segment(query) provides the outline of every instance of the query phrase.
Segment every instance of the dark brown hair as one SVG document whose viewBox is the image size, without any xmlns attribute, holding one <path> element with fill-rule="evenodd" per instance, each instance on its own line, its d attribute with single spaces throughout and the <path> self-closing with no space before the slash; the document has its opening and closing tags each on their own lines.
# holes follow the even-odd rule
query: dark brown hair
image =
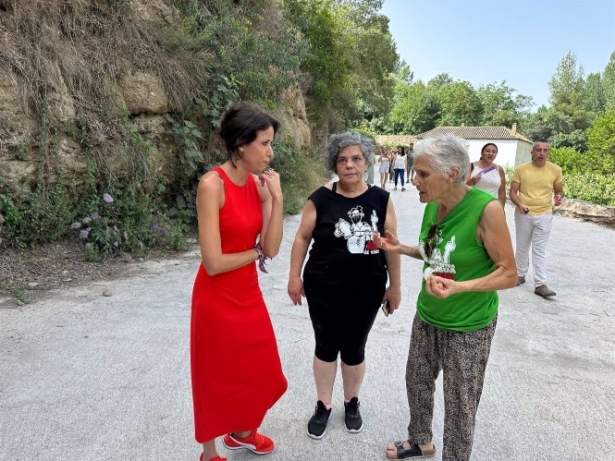
<svg viewBox="0 0 615 461">
<path fill-rule="evenodd" d="M 226 111 L 221 120 L 220 125 L 219 134 L 226 146 L 228 157 L 234 167 L 233 154 L 239 147 L 250 143 L 256 139 L 258 131 L 263 131 L 273 126 L 275 136 L 280 127 L 280 122 L 270 115 L 257 105 L 253 103 L 245 101 L 241 101 L 236 103 Z"/>
</svg>

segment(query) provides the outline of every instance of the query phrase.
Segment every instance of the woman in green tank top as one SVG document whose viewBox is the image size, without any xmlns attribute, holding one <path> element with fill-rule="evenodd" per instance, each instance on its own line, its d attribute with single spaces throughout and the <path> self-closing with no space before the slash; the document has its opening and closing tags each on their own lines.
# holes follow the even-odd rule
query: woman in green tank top
<svg viewBox="0 0 615 461">
<path fill-rule="evenodd" d="M 468 187 L 465 182 L 470 161 L 463 141 L 451 135 L 422 141 L 415 150 L 414 181 L 421 202 L 426 203 L 418 245 L 410 246 L 401 244 L 396 236 L 387 231 L 385 236 L 374 235 L 375 244 L 385 250 L 409 256 L 424 261 L 422 286 L 417 302 L 406 372 L 406 383 L 411 417 L 407 440 L 393 443 L 386 447 L 387 459 L 408 459 L 434 456 L 436 449 L 432 441 L 433 398 L 436 377 L 443 370 L 443 387 L 445 404 L 443 461 L 468 461 L 471 453 L 476 413 L 480 399 L 486 366 L 497 319 L 498 299 L 497 290 L 514 287 L 517 279 L 516 269 L 510 235 L 502 207 L 495 198 L 486 192 Z"/>
</svg>

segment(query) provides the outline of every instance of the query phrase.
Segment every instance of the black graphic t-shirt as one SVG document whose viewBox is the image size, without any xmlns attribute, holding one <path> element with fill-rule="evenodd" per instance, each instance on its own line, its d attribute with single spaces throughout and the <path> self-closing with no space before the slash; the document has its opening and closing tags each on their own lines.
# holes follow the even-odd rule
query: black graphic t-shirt
<svg viewBox="0 0 615 461">
<path fill-rule="evenodd" d="M 323 272 L 339 274 L 339 270 L 348 273 L 360 272 L 364 274 L 379 274 L 386 273 L 386 262 L 383 251 L 377 248 L 372 241 L 373 233 L 376 229 L 383 235 L 389 194 L 386 190 L 376 187 L 369 187 L 367 191 L 357 197 L 349 198 L 325 187 L 321 187 L 308 198 L 314 203 L 317 212 L 316 225 L 313 234 L 313 244 L 306 267 Z"/>
</svg>

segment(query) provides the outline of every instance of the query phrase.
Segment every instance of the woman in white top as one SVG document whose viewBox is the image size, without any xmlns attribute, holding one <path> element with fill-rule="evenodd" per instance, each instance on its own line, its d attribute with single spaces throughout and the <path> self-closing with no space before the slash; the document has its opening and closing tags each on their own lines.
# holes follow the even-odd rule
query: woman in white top
<svg viewBox="0 0 615 461">
<path fill-rule="evenodd" d="M 386 147 L 382 147 L 380 155 L 378 159 L 380 163 L 379 169 L 380 177 L 380 187 L 386 190 L 386 183 L 388 178 L 390 167 L 390 157 Z"/>
<path fill-rule="evenodd" d="M 479 161 L 471 164 L 471 168 L 467 175 L 466 184 L 483 190 L 489 193 L 498 199 L 504 208 L 506 200 L 506 181 L 504 171 L 502 167 L 493 163 L 497 155 L 498 151 L 497 146 L 492 143 L 486 143 L 481 150 L 481 156 Z M 490 171 L 485 171 L 487 169 Z"/>
<path fill-rule="evenodd" d="M 394 164 L 394 170 L 395 174 L 394 183 L 395 185 L 394 190 L 397 190 L 398 178 L 401 180 L 402 191 L 406 191 L 404 180 L 407 167 L 407 157 L 404 150 L 404 146 L 399 146 L 398 151 L 395 157 Z"/>
</svg>

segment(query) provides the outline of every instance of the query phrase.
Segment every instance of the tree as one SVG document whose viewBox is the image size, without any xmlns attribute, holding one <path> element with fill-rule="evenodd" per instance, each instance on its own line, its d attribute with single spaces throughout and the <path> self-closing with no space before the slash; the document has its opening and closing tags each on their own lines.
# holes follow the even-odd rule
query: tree
<svg viewBox="0 0 615 461">
<path fill-rule="evenodd" d="M 396 133 L 413 134 L 418 134 L 434 128 L 438 122 L 440 112 L 439 107 L 431 91 L 430 91 L 421 80 L 411 85 L 400 83 L 395 87 L 395 104 L 391 112 L 390 119 Z"/>
<path fill-rule="evenodd" d="M 436 90 L 443 86 L 451 85 L 455 82 L 448 73 L 441 73 L 430 79 L 427 83 L 427 87 L 432 90 Z"/>
<path fill-rule="evenodd" d="M 572 53 L 568 53 L 560 62 L 555 73 L 549 82 L 551 93 L 552 110 L 559 121 L 553 136 L 557 133 L 569 135 L 578 130 L 583 131 L 589 127 L 594 115 L 586 109 L 584 72 L 582 67 L 577 65 L 576 56 Z M 582 137 L 574 135 L 575 148 L 584 152 L 585 147 L 582 143 Z M 571 145 L 567 141 L 563 145 Z M 552 137 L 550 141 L 557 141 Z"/>
<path fill-rule="evenodd" d="M 603 73 L 602 78 L 602 83 L 605 100 L 605 109 L 610 110 L 615 110 L 615 50 L 611 55 L 608 63 Z"/>
<path fill-rule="evenodd" d="M 586 154 L 588 162 L 593 171 L 607 175 L 613 175 L 615 172 L 615 111 L 611 110 L 607 110 L 603 115 L 597 117 L 594 121 L 593 125 L 587 132 L 588 138 L 587 142 L 588 150 Z"/>
<path fill-rule="evenodd" d="M 395 45 L 388 29 L 388 18 L 378 13 L 383 0 L 284 0 L 286 15 L 297 27 L 307 45 L 308 53 L 302 57 L 300 68 L 307 76 L 306 94 L 311 115 L 316 118 L 326 113 L 338 117 L 335 122 L 350 125 L 365 117 L 377 118 L 391 110 L 395 80 L 390 77 L 398 61 Z"/>
<path fill-rule="evenodd" d="M 412 72 L 409 66 L 405 60 L 400 60 L 402 61 L 398 62 L 395 68 L 395 74 L 397 79 L 401 82 L 408 84 L 412 84 L 414 79 L 414 72 Z"/>
<path fill-rule="evenodd" d="M 601 77 L 600 73 L 589 73 L 585 83 L 584 93 L 585 109 L 590 112 L 597 114 L 604 112 L 606 104 L 606 101 Z"/>
<path fill-rule="evenodd" d="M 534 140 L 541 139 L 551 140 L 555 134 L 562 131 L 562 127 L 565 127 L 567 131 L 570 125 L 568 118 L 552 109 L 542 105 L 536 112 L 529 115 L 522 123 L 520 128 L 527 137 Z"/>
<path fill-rule="evenodd" d="M 518 123 L 521 119 L 521 113 L 526 111 L 532 104 L 532 98 L 524 95 L 515 95 L 516 90 L 507 86 L 505 81 L 504 82 L 478 86 L 477 94 L 483 107 L 483 116 L 481 122 L 482 125 L 505 126 L 512 126 L 513 123 Z"/>
<path fill-rule="evenodd" d="M 557 148 L 562 148 L 566 147 L 571 148 L 578 152 L 582 153 L 587 150 L 587 136 L 586 131 L 582 130 L 575 130 L 569 133 L 557 133 L 549 138 L 551 146 Z"/>
<path fill-rule="evenodd" d="M 354 47 L 350 53 L 353 72 L 353 84 L 358 98 L 368 107 L 378 114 L 388 113 L 391 109 L 393 101 L 394 81 L 392 77 L 399 59 L 394 42 L 388 28 L 388 19 L 384 16 L 373 13 L 369 16 L 365 17 L 349 11 L 348 18 L 362 18 L 358 22 L 350 24 L 348 34 L 354 37 Z"/>
<path fill-rule="evenodd" d="M 562 168 L 562 172 L 566 175 L 571 174 L 581 174 L 587 172 L 585 165 L 586 160 L 584 155 L 570 147 L 562 147 L 560 148 L 551 146 L 549 160 L 550 161 L 558 165 Z"/>
<path fill-rule="evenodd" d="M 483 108 L 480 100 L 476 92 L 470 83 L 463 81 L 459 81 L 449 85 L 443 85 L 434 92 L 435 99 L 441 108 L 441 117 L 438 123 L 441 126 L 457 126 L 462 124 L 469 125 L 479 125 L 483 114 Z"/>
<path fill-rule="evenodd" d="M 582 67 L 577 65 L 576 55 L 570 52 L 559 62 L 556 72 L 552 77 L 548 84 L 551 92 L 551 102 L 554 107 L 559 108 L 567 108 L 570 106 L 580 106 L 583 98 L 584 80 L 584 72 Z"/>
</svg>

